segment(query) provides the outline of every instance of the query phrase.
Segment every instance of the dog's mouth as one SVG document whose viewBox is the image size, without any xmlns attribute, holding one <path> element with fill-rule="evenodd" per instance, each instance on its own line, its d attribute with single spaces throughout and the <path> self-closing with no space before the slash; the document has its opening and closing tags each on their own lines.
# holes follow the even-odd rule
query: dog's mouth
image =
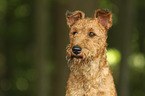
<svg viewBox="0 0 145 96">
<path fill-rule="evenodd" d="M 73 59 L 74 58 L 79 59 L 83 59 L 83 57 L 78 55 L 72 55 L 71 58 Z"/>
</svg>

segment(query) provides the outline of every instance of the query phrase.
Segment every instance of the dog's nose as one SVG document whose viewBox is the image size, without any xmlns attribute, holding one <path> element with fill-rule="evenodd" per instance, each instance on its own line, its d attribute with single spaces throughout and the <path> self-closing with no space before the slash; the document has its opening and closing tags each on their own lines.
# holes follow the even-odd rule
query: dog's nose
<svg viewBox="0 0 145 96">
<path fill-rule="evenodd" d="M 80 54 L 82 49 L 80 46 L 75 46 L 72 48 L 72 52 L 76 55 Z"/>
</svg>

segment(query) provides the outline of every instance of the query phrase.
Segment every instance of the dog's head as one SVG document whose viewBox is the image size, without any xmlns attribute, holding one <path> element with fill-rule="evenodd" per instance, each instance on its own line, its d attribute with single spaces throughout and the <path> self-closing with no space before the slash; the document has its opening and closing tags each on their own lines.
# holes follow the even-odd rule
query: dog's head
<svg viewBox="0 0 145 96">
<path fill-rule="evenodd" d="M 69 63 L 73 64 L 77 64 L 77 65 L 86 63 L 91 61 L 95 58 L 96 58 L 105 52 L 106 52 L 106 48 L 107 44 L 106 41 L 107 37 L 107 33 L 108 29 L 112 26 L 112 21 L 111 16 L 112 18 L 111 12 L 107 11 L 109 10 L 98 9 L 95 13 L 94 18 L 85 18 L 85 14 L 81 11 L 69 12 L 68 10 L 66 13 L 67 25 L 69 26 L 70 30 L 69 35 L 70 39 L 70 43 L 67 47 L 67 52 L 66 50 L 67 55 L 66 57 Z"/>
</svg>

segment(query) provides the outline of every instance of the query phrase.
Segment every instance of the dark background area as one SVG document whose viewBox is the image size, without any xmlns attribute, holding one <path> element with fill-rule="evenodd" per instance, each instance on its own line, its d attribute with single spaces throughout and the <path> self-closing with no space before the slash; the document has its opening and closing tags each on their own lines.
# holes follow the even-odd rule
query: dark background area
<svg viewBox="0 0 145 96">
<path fill-rule="evenodd" d="M 145 0 L 0 0 L 0 96 L 64 96 L 65 94 L 66 82 L 68 77 L 69 71 L 65 58 L 65 48 L 69 42 L 69 36 L 68 38 L 69 29 L 66 23 L 65 12 L 68 10 L 72 11 L 79 10 L 83 11 L 87 17 L 93 17 L 95 11 L 99 8 L 107 8 L 112 12 L 113 16 L 113 25 L 108 33 L 108 50 L 107 54 L 109 63 L 113 74 L 116 86 L 117 91 L 119 96 L 145 96 L 145 18 Z"/>
</svg>

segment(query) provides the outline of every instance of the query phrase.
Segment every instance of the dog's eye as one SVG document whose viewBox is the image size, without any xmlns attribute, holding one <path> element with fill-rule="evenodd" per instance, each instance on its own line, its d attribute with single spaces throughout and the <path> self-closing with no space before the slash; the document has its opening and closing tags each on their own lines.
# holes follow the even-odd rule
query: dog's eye
<svg viewBox="0 0 145 96">
<path fill-rule="evenodd" d="M 77 32 L 73 32 L 73 35 L 77 34 Z"/>
<path fill-rule="evenodd" d="M 92 32 L 89 32 L 89 36 L 92 37 L 96 36 L 96 34 Z"/>
</svg>

